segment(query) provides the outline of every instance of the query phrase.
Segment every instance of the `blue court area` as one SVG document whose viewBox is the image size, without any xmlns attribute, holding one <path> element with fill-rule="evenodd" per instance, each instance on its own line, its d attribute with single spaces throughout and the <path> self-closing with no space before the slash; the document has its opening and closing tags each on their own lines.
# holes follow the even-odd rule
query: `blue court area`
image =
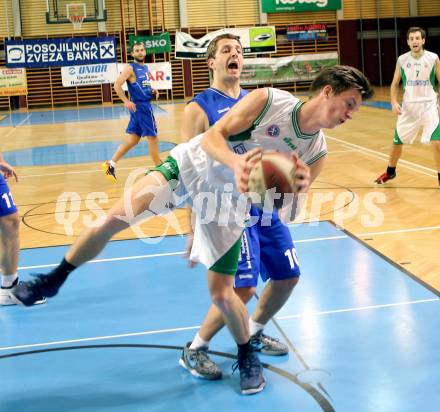
<svg viewBox="0 0 440 412">
<path fill-rule="evenodd" d="M 119 141 L 102 141 L 98 142 L 91 142 L 27 148 L 20 150 L 6 152 L 2 153 L 6 161 L 14 166 L 39 166 L 86 163 L 93 162 L 101 162 L 105 159 L 111 159 L 121 142 Z M 127 158 L 145 156 L 149 154 L 148 142 L 145 141 L 135 146 L 123 156 Z M 159 152 L 170 151 L 176 144 L 164 141 L 159 141 Z"/>
<path fill-rule="evenodd" d="M 73 122 L 95 121 L 102 120 L 129 118 L 129 111 L 123 106 L 99 106 L 97 107 L 89 107 L 74 109 L 68 109 L 52 110 L 25 112 L 11 113 L 5 116 L 0 122 L 0 126 L 13 126 L 34 125 Z M 155 116 L 166 115 L 166 111 L 156 104 L 152 104 L 153 110 Z"/>
<path fill-rule="evenodd" d="M 381 109 L 390 110 L 392 109 L 391 104 L 390 102 L 380 101 L 366 101 L 361 103 L 365 106 Z"/>
<path fill-rule="evenodd" d="M 225 372 L 223 380 L 209 382 L 195 379 L 178 365 L 182 345 L 193 338 L 209 304 L 205 270 L 201 267 L 190 270 L 182 257 L 186 239 L 179 236 L 161 239 L 115 241 L 110 243 L 97 260 L 83 266 L 72 275 L 58 296 L 44 305 L 32 308 L 8 307 L 0 309 L 0 375 L 2 379 L 0 411 L 240 411 L 338 411 L 351 412 L 392 411 L 407 412 L 436 410 L 439 403 L 440 361 L 440 301 L 437 295 L 347 233 L 326 222 L 292 226 L 302 271 L 302 278 L 291 298 L 265 331 L 289 343 L 290 355 L 278 358 L 262 356 L 268 387 L 259 394 L 245 398 L 239 392 L 239 375 L 231 370 L 237 348 L 225 329 L 211 343 L 214 358 Z M 23 249 L 20 260 L 22 277 L 27 278 L 30 272 L 47 271 L 63 257 L 66 247 Z M 251 311 L 255 301 L 248 305 Z"/>
</svg>

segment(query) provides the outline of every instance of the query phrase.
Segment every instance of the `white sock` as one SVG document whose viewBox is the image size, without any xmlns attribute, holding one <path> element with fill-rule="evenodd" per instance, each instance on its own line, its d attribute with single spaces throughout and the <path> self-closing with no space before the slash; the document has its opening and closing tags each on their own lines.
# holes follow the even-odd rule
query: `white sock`
<svg viewBox="0 0 440 412">
<path fill-rule="evenodd" d="M 109 160 L 109 164 L 114 168 L 116 167 L 116 163 L 112 160 Z"/>
<path fill-rule="evenodd" d="M 190 349 L 198 349 L 202 347 L 207 348 L 209 347 L 209 341 L 206 341 L 200 337 L 199 333 L 197 333 L 194 338 L 190 346 Z"/>
<path fill-rule="evenodd" d="M 11 287 L 12 285 L 18 277 L 18 275 L 16 272 L 15 274 L 9 275 L 1 275 L 1 286 L 4 287 Z"/>
<path fill-rule="evenodd" d="M 261 331 L 264 329 L 265 325 L 255 322 L 250 316 L 249 321 L 249 328 L 250 336 L 252 336 Z"/>
</svg>

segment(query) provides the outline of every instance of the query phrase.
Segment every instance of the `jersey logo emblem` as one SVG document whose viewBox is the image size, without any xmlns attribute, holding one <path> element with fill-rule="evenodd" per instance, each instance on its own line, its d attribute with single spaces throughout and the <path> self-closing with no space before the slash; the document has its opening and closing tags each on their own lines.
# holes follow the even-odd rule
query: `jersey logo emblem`
<svg viewBox="0 0 440 412">
<path fill-rule="evenodd" d="M 266 131 L 267 135 L 272 136 L 270 137 L 275 137 L 279 136 L 280 132 L 280 128 L 276 125 L 275 124 L 270 126 L 269 126 Z"/>
<path fill-rule="evenodd" d="M 234 146 L 233 147 L 234 152 L 238 154 L 243 154 L 247 152 L 246 148 L 243 143 L 241 143 Z"/>
</svg>

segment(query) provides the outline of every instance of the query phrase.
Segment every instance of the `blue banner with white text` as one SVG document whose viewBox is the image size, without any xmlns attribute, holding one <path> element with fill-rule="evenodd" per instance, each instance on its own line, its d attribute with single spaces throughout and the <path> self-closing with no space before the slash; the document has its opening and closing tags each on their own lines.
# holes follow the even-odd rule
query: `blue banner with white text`
<svg viewBox="0 0 440 412">
<path fill-rule="evenodd" d="M 27 68 L 71 66 L 77 65 L 108 63 L 116 62 L 116 39 L 112 36 L 107 37 L 88 37 L 66 38 L 41 39 L 29 40 L 6 40 L 5 45 L 6 67 L 25 67 Z"/>
</svg>

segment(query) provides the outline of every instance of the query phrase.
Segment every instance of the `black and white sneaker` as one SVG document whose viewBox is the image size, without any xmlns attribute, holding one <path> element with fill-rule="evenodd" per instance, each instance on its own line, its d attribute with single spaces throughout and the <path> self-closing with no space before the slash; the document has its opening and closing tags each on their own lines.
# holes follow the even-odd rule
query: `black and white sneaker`
<svg viewBox="0 0 440 412">
<path fill-rule="evenodd" d="M 210 359 L 207 353 L 207 348 L 190 349 L 189 347 L 192 342 L 188 342 L 182 352 L 181 358 L 179 359 L 179 363 L 182 367 L 186 369 L 195 377 L 210 380 L 217 380 L 222 378 L 222 372 L 220 368 Z"/>
<path fill-rule="evenodd" d="M 29 281 L 22 281 L 12 288 L 10 292 L 12 297 L 16 302 L 25 306 L 31 306 L 44 299 L 47 297 L 52 297 L 56 295 L 59 289 L 67 278 L 62 278 L 51 273 L 47 274 L 35 274 L 33 280 Z"/>
<path fill-rule="evenodd" d="M 17 287 L 21 282 L 19 282 L 18 278 L 17 278 L 10 287 L 1 286 L 0 289 L 0 306 L 6 306 L 15 305 L 18 303 L 17 301 L 12 294 L 12 292 L 13 288 Z M 41 304 L 46 302 L 46 300 L 43 296 L 43 298 L 37 300 L 33 303 L 34 305 Z"/>
<path fill-rule="evenodd" d="M 263 334 L 263 331 L 260 331 L 250 337 L 250 342 L 254 350 L 263 354 L 271 356 L 282 356 L 288 354 L 289 350 L 288 346 L 281 342 L 277 339 L 267 335 Z"/>
</svg>

